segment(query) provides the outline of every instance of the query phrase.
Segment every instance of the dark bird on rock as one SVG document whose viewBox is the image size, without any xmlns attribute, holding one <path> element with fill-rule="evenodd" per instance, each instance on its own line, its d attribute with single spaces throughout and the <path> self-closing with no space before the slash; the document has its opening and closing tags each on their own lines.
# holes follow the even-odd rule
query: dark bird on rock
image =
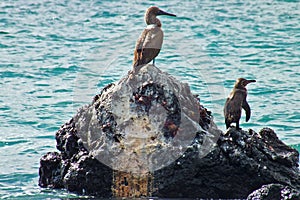
<svg viewBox="0 0 300 200">
<path fill-rule="evenodd" d="M 147 25 L 147 26 L 142 33 L 136 43 L 136 48 L 135 46 L 133 65 L 134 69 L 141 65 L 147 64 L 153 60 L 153 65 L 155 61 L 154 58 L 158 55 L 161 49 L 163 41 L 163 32 L 161 28 L 161 25 L 162 27 L 160 20 L 156 17 L 159 15 L 167 15 L 176 17 L 176 15 L 168 13 L 159 9 L 159 8 L 154 6 L 149 8 L 148 8 L 145 14 L 145 21 Z"/>
<path fill-rule="evenodd" d="M 246 122 L 249 121 L 251 114 L 251 110 L 249 105 L 246 100 L 247 95 L 247 91 L 246 87 L 248 83 L 256 82 L 256 80 L 247 80 L 243 78 L 238 78 L 240 79 L 237 79 L 233 89 L 226 101 L 225 103 L 224 110 L 224 114 L 226 127 L 227 129 L 230 127 L 231 123 L 236 123 L 236 129 L 239 130 L 239 121 L 241 117 L 242 109 L 244 109 L 246 113 Z"/>
</svg>

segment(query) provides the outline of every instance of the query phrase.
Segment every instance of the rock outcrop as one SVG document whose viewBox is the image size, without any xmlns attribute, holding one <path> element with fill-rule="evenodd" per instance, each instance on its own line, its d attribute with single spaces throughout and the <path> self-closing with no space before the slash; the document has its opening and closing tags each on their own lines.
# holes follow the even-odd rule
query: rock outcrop
<svg viewBox="0 0 300 200">
<path fill-rule="evenodd" d="M 152 65 L 146 65 L 136 74 L 131 72 L 117 83 L 111 84 L 104 88 L 100 94 L 95 96 L 92 103 L 80 109 L 76 115 L 59 129 L 56 134 L 57 148 L 59 152 L 49 152 L 40 159 L 39 182 L 40 187 L 59 188 L 65 188 L 69 191 L 81 194 L 102 197 L 138 197 L 143 196 L 199 198 L 242 198 L 255 199 L 259 196 L 266 200 L 270 196 L 279 194 L 284 197 L 299 197 L 300 184 L 299 167 L 299 153 L 280 141 L 273 130 L 266 128 L 257 133 L 252 130 L 246 131 L 230 128 L 226 133 L 222 133 L 214 123 L 211 113 L 199 103 L 199 99 L 191 93 L 188 85 L 180 82 L 171 76 Z"/>
</svg>

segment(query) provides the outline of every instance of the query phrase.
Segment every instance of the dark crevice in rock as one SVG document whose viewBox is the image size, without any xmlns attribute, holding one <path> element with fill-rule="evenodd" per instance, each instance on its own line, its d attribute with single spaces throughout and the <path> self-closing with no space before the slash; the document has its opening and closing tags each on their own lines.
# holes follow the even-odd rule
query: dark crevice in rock
<svg viewBox="0 0 300 200">
<path fill-rule="evenodd" d="M 114 115 L 103 106 L 100 106 L 96 109 L 97 111 L 98 120 L 102 130 L 110 140 L 114 140 L 116 142 L 120 142 L 121 138 L 124 137 L 120 134 L 117 134 L 116 131 L 117 123 L 116 123 Z"/>
</svg>

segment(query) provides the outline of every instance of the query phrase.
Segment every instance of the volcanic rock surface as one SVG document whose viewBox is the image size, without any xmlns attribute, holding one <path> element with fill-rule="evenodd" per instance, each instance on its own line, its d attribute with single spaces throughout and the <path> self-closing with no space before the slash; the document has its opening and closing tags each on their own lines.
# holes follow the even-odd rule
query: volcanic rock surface
<svg viewBox="0 0 300 200">
<path fill-rule="evenodd" d="M 213 121 L 211 113 L 201 105 L 198 98 L 191 93 L 188 84 L 182 83 L 168 74 L 149 64 L 144 66 L 136 73 L 130 72 L 118 82 L 107 86 L 95 97 L 91 104 L 81 108 L 73 118 L 59 129 L 56 134 L 57 148 L 60 152 L 49 152 L 40 159 L 39 182 L 40 187 L 57 188 L 64 188 L 74 193 L 102 197 L 135 197 L 146 196 L 186 198 L 217 198 L 266 199 L 272 195 L 280 195 L 285 197 L 298 198 L 300 189 L 299 162 L 299 153 L 279 140 L 274 131 L 268 128 L 263 129 L 258 133 L 250 129 L 246 131 L 229 128 L 225 134 L 217 128 Z"/>
</svg>

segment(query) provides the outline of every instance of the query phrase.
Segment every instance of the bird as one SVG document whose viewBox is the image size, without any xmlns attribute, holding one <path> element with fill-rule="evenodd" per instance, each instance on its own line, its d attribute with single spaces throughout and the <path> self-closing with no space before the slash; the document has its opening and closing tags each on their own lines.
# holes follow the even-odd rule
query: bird
<svg viewBox="0 0 300 200">
<path fill-rule="evenodd" d="M 243 78 L 238 78 L 235 83 L 234 87 L 230 94 L 225 103 L 224 109 L 224 113 L 226 128 L 227 129 L 230 127 L 231 123 L 236 123 L 236 130 L 240 130 L 239 123 L 241 116 L 242 109 L 244 109 L 246 114 L 246 122 L 248 122 L 250 118 L 251 114 L 251 110 L 249 105 L 246 99 L 247 95 L 247 90 L 246 88 L 247 84 L 252 83 L 257 81 L 255 80 L 247 80 Z"/>
<path fill-rule="evenodd" d="M 134 53 L 133 68 L 135 69 L 139 66 L 149 63 L 153 60 L 153 66 L 155 63 L 155 58 L 159 53 L 161 49 L 163 41 L 163 32 L 161 28 L 162 25 L 160 21 L 157 17 L 159 15 L 167 15 L 171 16 L 176 17 L 176 15 L 169 13 L 166 12 L 162 10 L 155 6 L 152 6 L 147 9 L 145 13 L 144 19 L 147 25 L 147 26 L 141 34 L 136 43 Z"/>
</svg>

